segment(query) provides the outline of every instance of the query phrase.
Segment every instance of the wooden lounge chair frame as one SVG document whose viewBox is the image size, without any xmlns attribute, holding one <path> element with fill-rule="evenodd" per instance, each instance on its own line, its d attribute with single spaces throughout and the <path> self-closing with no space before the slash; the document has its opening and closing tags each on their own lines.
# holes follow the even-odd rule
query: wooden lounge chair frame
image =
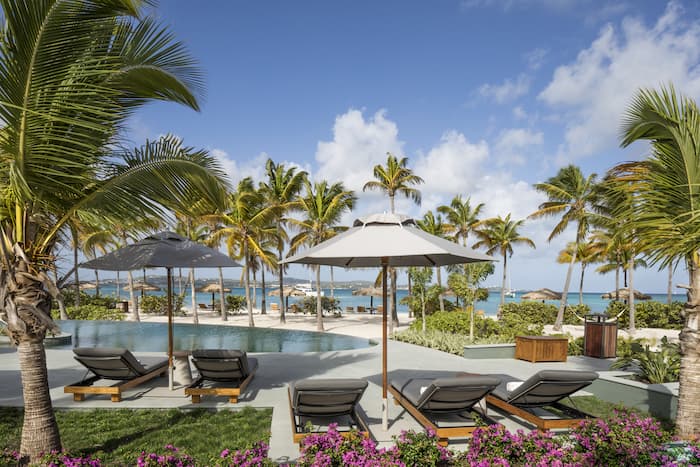
<svg viewBox="0 0 700 467">
<path fill-rule="evenodd" d="M 185 396 L 191 396 L 192 404 L 201 403 L 201 397 L 205 395 L 229 397 L 229 403 L 237 403 L 242 391 L 244 391 L 252 380 L 257 370 L 257 361 L 254 359 L 248 359 L 245 352 L 235 351 L 220 351 L 222 356 L 219 358 L 209 357 L 216 360 L 223 361 L 228 361 L 239 360 L 245 357 L 248 371 L 242 378 L 223 378 L 209 377 L 202 375 L 200 369 L 200 376 L 193 382 L 185 388 Z M 225 383 L 234 382 L 238 384 L 233 387 L 202 387 L 206 381 L 222 382 Z M 193 361 L 196 361 L 198 353 L 204 352 L 210 355 L 215 355 L 217 350 L 195 350 L 193 353 Z M 225 356 L 228 352 L 229 356 Z"/>
<path fill-rule="evenodd" d="M 293 439 L 293 443 L 301 443 L 303 439 L 311 435 L 320 434 L 325 433 L 321 431 L 304 431 L 304 428 L 301 424 L 301 419 L 304 415 L 299 416 L 299 420 L 297 420 L 297 416 L 294 411 L 292 399 L 292 387 L 294 383 L 288 386 L 288 397 Z M 370 438 L 370 432 L 366 420 L 358 413 L 356 404 L 354 404 L 349 414 L 347 414 L 355 425 L 361 429 L 357 430 L 338 430 L 341 436 L 347 438 L 355 434 L 359 435 L 365 438 Z M 319 418 L 332 417 L 336 415 L 328 414 L 330 415 L 315 415 Z M 340 378 L 334 381 L 341 381 Z M 333 381 L 331 380 L 323 380 L 326 381 Z"/>
<path fill-rule="evenodd" d="M 598 377 L 596 373 L 580 371 L 550 370 L 543 370 L 522 384 L 528 393 L 545 384 L 556 385 L 556 380 L 563 374 L 567 374 L 571 377 L 580 376 L 577 389 L 568 391 L 556 400 L 550 402 L 515 404 L 495 395 L 488 395 L 487 404 L 498 408 L 506 412 L 519 417 L 534 425 L 540 430 L 546 431 L 552 429 L 568 429 L 578 425 L 582 421 L 596 417 L 560 403 L 559 400 L 567 398 L 575 392 L 589 385 Z M 544 418 L 537 415 L 533 409 L 542 409 L 546 411 L 554 409 L 567 418 Z M 573 380 L 569 380 L 566 384 L 572 384 Z M 537 378 L 542 380 L 536 383 Z M 532 380 L 534 384 L 529 384 Z M 551 414 L 560 415 L 555 413 Z"/>
<path fill-rule="evenodd" d="M 447 446 L 450 438 L 465 438 L 470 436 L 480 426 L 475 423 L 472 425 L 441 427 L 427 416 L 429 415 L 419 409 L 392 384 L 388 388 L 394 399 L 395 405 L 400 405 L 407 411 L 427 430 L 431 430 L 435 432 L 438 439 L 438 444 L 442 446 Z M 482 380 L 485 386 L 484 391 L 484 397 L 499 384 L 500 380 L 493 377 L 484 377 L 475 375 Z M 490 424 L 498 424 L 494 420 L 490 419 L 486 413 L 477 412 L 474 408 L 478 401 L 469 408 L 453 412 L 454 413 L 464 412 L 476 414 L 481 418 Z M 449 379 L 448 378 L 432 380 L 438 383 Z M 425 379 L 427 384 L 431 382 L 426 378 L 420 378 L 421 380 Z M 466 377 L 471 379 L 474 377 Z"/>
<path fill-rule="evenodd" d="M 73 400 L 76 402 L 84 401 L 87 394 L 105 394 L 110 396 L 112 402 L 120 402 L 122 399 L 122 392 L 157 377 L 164 376 L 167 372 L 167 364 L 134 377 L 126 379 L 122 378 L 110 378 L 96 374 L 95 375 L 64 387 L 64 393 L 73 394 Z M 104 348 L 96 350 L 106 354 L 102 357 L 92 357 L 107 360 L 120 360 L 127 367 L 131 368 L 135 371 L 143 369 L 135 366 L 131 359 L 136 359 L 132 354 L 124 349 L 111 349 Z M 110 386 L 92 386 L 98 381 L 103 379 L 118 379 L 120 381 Z M 76 360 L 81 361 L 79 355 L 76 355 Z M 90 367 L 84 364 L 89 370 L 94 372 Z M 112 350 L 113 355 L 107 355 Z M 81 351 L 79 348 L 74 351 Z M 129 357 L 125 356 L 127 352 Z"/>
</svg>

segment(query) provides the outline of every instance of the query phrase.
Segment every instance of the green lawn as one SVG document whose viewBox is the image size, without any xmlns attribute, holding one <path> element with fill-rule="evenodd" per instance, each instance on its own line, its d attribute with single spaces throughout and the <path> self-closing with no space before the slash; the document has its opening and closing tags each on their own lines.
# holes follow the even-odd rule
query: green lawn
<svg viewBox="0 0 700 467">
<path fill-rule="evenodd" d="M 613 415 L 615 409 L 622 409 L 634 412 L 642 416 L 647 417 L 656 418 L 661 424 L 663 429 L 670 432 L 674 431 L 675 425 L 673 421 L 654 417 L 650 414 L 633 408 L 627 408 L 620 404 L 616 404 L 602 400 L 594 396 L 577 396 L 570 399 L 565 399 L 560 402 L 565 405 L 573 407 L 585 413 L 601 418 L 607 418 Z"/>
<path fill-rule="evenodd" d="M 272 413 L 271 409 L 253 409 L 248 407 L 237 411 L 228 410 L 214 411 L 203 409 L 188 410 L 126 409 L 55 410 L 64 448 L 72 454 L 87 455 L 100 458 L 108 465 L 127 463 L 134 464 L 141 451 L 161 451 L 166 444 L 172 444 L 203 463 L 212 458 L 218 457 L 223 448 L 233 450 L 250 447 L 255 440 L 269 442 Z M 15 449 L 19 448 L 22 419 L 22 409 L 0 408 L 0 446 Z"/>
</svg>

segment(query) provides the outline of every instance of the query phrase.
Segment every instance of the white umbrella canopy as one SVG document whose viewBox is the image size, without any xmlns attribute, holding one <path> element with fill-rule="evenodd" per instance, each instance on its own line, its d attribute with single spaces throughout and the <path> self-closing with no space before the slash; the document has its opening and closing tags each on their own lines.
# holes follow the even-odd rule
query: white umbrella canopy
<svg viewBox="0 0 700 467">
<path fill-rule="evenodd" d="M 425 232 L 417 228 L 414 220 L 405 215 L 384 213 L 371 215 L 354 221 L 353 227 L 341 234 L 306 251 L 286 259 L 283 263 L 294 263 L 339 266 L 346 268 L 382 267 L 384 279 L 382 289 L 383 308 L 382 315 L 382 392 L 383 416 L 382 425 L 384 430 L 388 430 L 387 379 L 387 286 L 386 280 L 388 267 L 426 266 L 431 267 L 485 261 L 494 261 L 494 258 Z"/>
<path fill-rule="evenodd" d="M 157 267 L 165 267 L 167 271 L 168 326 L 169 388 L 173 390 L 173 324 L 172 301 L 172 269 L 178 267 L 205 268 L 232 267 L 240 267 L 241 265 L 222 253 L 206 246 L 195 242 L 172 232 L 164 231 L 149 236 L 139 241 L 116 250 L 103 256 L 81 264 L 82 268 L 102 270 L 123 271 Z"/>
</svg>

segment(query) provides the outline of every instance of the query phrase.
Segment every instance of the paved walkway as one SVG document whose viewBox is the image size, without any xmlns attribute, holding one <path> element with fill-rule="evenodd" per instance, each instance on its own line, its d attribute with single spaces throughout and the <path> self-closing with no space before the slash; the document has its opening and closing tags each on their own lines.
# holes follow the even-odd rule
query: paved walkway
<svg viewBox="0 0 700 467">
<path fill-rule="evenodd" d="M 259 368 L 255 377 L 237 404 L 229 404 L 225 398 L 204 397 L 198 407 L 216 408 L 269 407 L 273 409 L 269 457 L 278 461 L 295 459 L 298 455 L 298 448 L 292 441 L 292 432 L 287 393 L 288 382 L 298 379 L 316 377 L 338 377 L 367 379 L 370 384 L 360 404 L 369 422 L 372 435 L 380 444 L 387 444 L 403 430 L 411 429 L 420 430 L 420 425 L 399 406 L 389 402 L 389 430 L 385 432 L 381 427 L 381 345 L 365 349 L 317 353 L 288 354 L 278 353 L 255 354 L 259 361 Z M 542 369 L 588 369 L 596 371 L 608 371 L 610 361 L 584 357 L 570 357 L 567 362 L 533 363 L 512 359 L 471 360 L 434 350 L 390 340 L 388 349 L 389 361 L 389 379 L 402 373 L 414 371 L 422 374 L 445 372 L 468 372 L 499 375 L 508 379 L 525 379 Z M 167 378 L 161 378 L 127 392 L 123 401 L 117 404 L 110 402 L 107 396 L 88 396 L 84 402 L 73 402 L 72 395 L 63 393 L 63 386 L 80 380 L 85 374 L 85 369 L 72 358 L 72 351 L 47 349 L 50 391 L 55 408 L 194 408 L 181 387 L 171 392 L 167 387 Z M 0 406 L 23 406 L 18 358 L 15 349 L 0 348 Z M 527 428 L 511 418 L 490 410 L 488 415 L 510 429 Z"/>
</svg>

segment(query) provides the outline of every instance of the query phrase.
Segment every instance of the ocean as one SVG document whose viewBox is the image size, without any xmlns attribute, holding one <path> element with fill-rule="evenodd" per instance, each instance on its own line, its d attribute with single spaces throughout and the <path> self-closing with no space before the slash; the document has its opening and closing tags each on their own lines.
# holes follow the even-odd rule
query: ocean
<svg viewBox="0 0 700 467">
<path fill-rule="evenodd" d="M 346 307 L 370 306 L 370 296 L 352 296 L 352 289 L 341 289 L 335 288 L 333 294 L 340 302 L 341 309 L 345 310 Z M 593 313 L 601 313 L 605 310 L 610 300 L 601 298 L 602 293 L 585 292 L 583 296 L 583 303 L 588 305 Z M 482 302 L 477 302 L 476 309 L 483 310 L 485 315 L 496 315 L 500 298 L 500 293 L 496 291 L 490 293 L 488 299 Z M 100 295 L 116 296 L 116 287 L 112 284 L 105 284 L 100 287 Z M 212 304 L 212 293 L 196 293 L 196 303 Z M 578 304 L 578 291 L 569 293 L 567 301 L 571 304 Z M 653 300 L 665 303 L 667 299 L 667 294 L 651 294 Z M 519 302 L 522 295 L 527 292 L 516 292 L 514 299 L 506 296 L 506 302 Z M 261 288 L 256 288 L 256 307 L 261 306 L 262 294 Z M 243 296 L 245 290 L 241 287 L 233 287 L 230 294 Z M 278 303 L 278 296 L 266 296 L 268 311 L 271 303 Z M 687 297 L 683 294 L 673 294 L 673 300 L 685 302 Z M 406 289 L 397 290 L 397 296 L 399 301 L 408 294 Z M 148 295 L 164 296 L 165 290 L 145 293 Z M 399 313 L 408 314 L 408 308 L 403 305 L 398 305 Z M 129 293 L 121 290 L 121 300 L 129 300 Z M 381 304 L 381 297 L 374 297 L 372 301 L 375 307 Z M 190 294 L 185 295 L 184 305 L 188 307 L 191 302 Z M 300 300 L 300 297 L 288 297 L 290 305 Z M 329 297 L 331 293 L 329 288 L 324 288 L 324 294 Z M 558 305 L 558 300 L 545 302 Z M 214 294 L 214 301 L 218 303 L 218 294 Z M 94 295 L 94 290 L 87 290 L 88 294 Z M 177 284 L 173 292 L 178 293 Z M 447 297 L 447 299 L 453 301 L 455 297 Z M 277 288 L 273 286 L 268 291 Z"/>
</svg>

